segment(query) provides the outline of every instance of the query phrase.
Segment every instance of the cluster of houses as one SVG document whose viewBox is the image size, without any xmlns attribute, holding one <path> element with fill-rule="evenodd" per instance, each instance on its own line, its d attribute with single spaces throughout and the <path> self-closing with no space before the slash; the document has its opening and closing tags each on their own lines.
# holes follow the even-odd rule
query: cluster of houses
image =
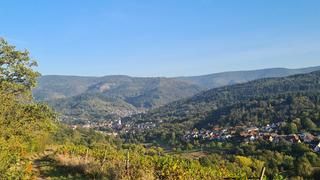
<svg viewBox="0 0 320 180">
<path fill-rule="evenodd" d="M 121 129 L 123 126 L 121 119 L 117 119 L 119 120 L 111 121 L 97 121 L 99 122 L 93 121 L 87 121 L 86 124 L 83 124 L 71 125 L 72 130 L 73 129 L 82 128 L 91 129 L 100 130 L 102 131 L 108 129 L 112 129 L 114 130 Z"/>
<path fill-rule="evenodd" d="M 146 130 L 152 129 L 156 127 L 156 123 L 152 122 L 142 122 L 138 124 L 136 124 L 132 122 L 127 122 L 123 124 L 121 130 L 122 133 L 126 133 L 130 132 L 131 133 L 142 132 Z"/>
<path fill-rule="evenodd" d="M 278 143 L 283 140 L 293 143 L 303 143 L 307 144 L 315 150 L 313 151 L 320 152 L 320 135 L 315 135 L 307 132 L 303 133 L 296 134 L 282 135 L 278 134 L 278 130 L 282 123 L 276 123 L 259 128 L 257 127 L 251 127 L 239 126 L 227 128 L 222 128 L 216 127 L 210 130 L 199 130 L 195 129 L 191 131 L 186 132 L 182 140 L 189 141 L 193 140 L 212 141 L 226 141 L 247 142 L 251 142 L 259 140 L 263 140 L 271 142 Z"/>
<path fill-rule="evenodd" d="M 147 122 L 143 123 L 137 124 L 136 128 L 139 130 L 151 129 L 156 127 L 156 124 L 152 122 Z"/>
</svg>

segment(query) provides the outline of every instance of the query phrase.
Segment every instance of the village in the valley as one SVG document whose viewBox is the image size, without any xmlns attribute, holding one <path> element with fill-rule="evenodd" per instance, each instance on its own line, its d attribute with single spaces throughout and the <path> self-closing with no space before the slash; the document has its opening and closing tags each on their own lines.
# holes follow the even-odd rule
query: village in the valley
<svg viewBox="0 0 320 180">
<path fill-rule="evenodd" d="M 205 141 L 236 142 L 252 142 L 260 140 L 264 140 L 269 142 L 278 143 L 282 141 L 286 141 L 290 143 L 302 143 L 306 144 L 316 152 L 320 153 L 320 135 L 308 132 L 304 132 L 293 134 L 281 134 L 280 130 L 285 124 L 285 122 L 279 122 L 260 127 L 251 126 L 253 127 L 244 126 L 226 127 L 227 128 L 219 127 L 214 127 L 211 129 L 200 129 L 202 130 L 195 129 L 185 132 L 185 134 L 181 139 L 187 142 L 195 140 Z M 109 135 L 116 136 L 120 133 L 132 133 L 139 132 L 154 128 L 158 125 L 152 122 L 145 122 L 137 124 L 132 123 L 122 123 L 121 118 L 116 121 L 100 122 L 92 122 L 81 126 L 77 125 L 71 126 L 74 128 L 80 127 L 85 128 L 91 128 Z"/>
<path fill-rule="evenodd" d="M 292 143 L 304 143 L 308 145 L 316 152 L 320 153 L 320 134 L 314 134 L 307 132 L 292 134 L 284 135 L 279 132 L 280 127 L 283 126 L 284 121 L 283 122 L 275 123 L 261 127 L 255 127 L 239 126 L 227 128 L 214 127 L 212 130 L 199 130 L 195 129 L 186 133 L 183 138 L 186 141 L 198 140 L 207 141 L 225 141 L 248 142 L 246 143 L 253 142 L 259 140 L 263 140 L 271 142 L 278 143 L 281 141 L 286 141 Z"/>
</svg>

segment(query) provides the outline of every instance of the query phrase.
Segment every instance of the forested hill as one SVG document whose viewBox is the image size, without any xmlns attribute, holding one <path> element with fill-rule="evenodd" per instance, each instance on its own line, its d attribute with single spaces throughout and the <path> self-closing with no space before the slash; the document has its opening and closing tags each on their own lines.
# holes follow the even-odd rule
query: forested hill
<svg viewBox="0 0 320 180">
<path fill-rule="evenodd" d="M 46 76 L 41 78 L 40 79 L 40 87 L 34 91 L 34 95 L 38 101 L 46 101 L 57 111 L 63 115 L 63 120 L 76 124 L 79 123 L 88 123 L 89 121 L 102 122 L 108 122 L 116 120 L 121 117 L 126 116 L 152 108 L 158 107 L 179 99 L 191 96 L 201 91 L 202 89 L 195 85 L 185 82 L 167 78 L 136 78 L 125 76 L 109 76 L 97 78 L 54 76 Z"/>
<path fill-rule="evenodd" d="M 229 72 L 193 77 L 161 78 L 144 78 L 124 76 L 85 77 L 69 76 L 42 76 L 39 80 L 39 86 L 33 92 L 35 99 L 39 101 L 46 101 L 59 112 L 63 115 L 65 121 L 76 123 L 87 123 L 90 121 L 102 122 L 113 121 L 121 117 L 129 116 L 137 113 L 162 106 L 174 101 L 190 97 L 209 88 L 218 87 L 239 83 L 266 77 L 280 77 L 300 73 L 306 73 L 320 69 L 320 67 L 311 67 L 313 68 L 295 69 L 289 69 L 279 68 L 249 71 Z"/>
<path fill-rule="evenodd" d="M 308 107 L 314 107 L 317 103 L 317 98 L 320 94 L 320 70 L 312 73 L 281 78 L 271 78 L 258 80 L 246 83 L 223 87 L 214 89 L 200 93 L 190 98 L 174 102 L 160 108 L 153 110 L 146 114 L 141 114 L 133 117 L 128 121 L 134 121 L 138 123 L 145 122 L 154 122 L 158 124 L 158 130 L 169 128 L 177 131 L 186 130 L 199 126 L 204 127 L 214 120 L 223 124 L 229 124 L 236 125 L 236 123 L 231 123 L 227 121 L 240 119 L 240 117 L 233 119 L 232 113 L 236 113 L 236 111 L 230 111 L 231 106 L 238 107 L 242 107 L 243 110 L 251 111 L 253 107 L 245 109 L 245 105 L 254 102 L 267 102 L 272 104 L 272 100 L 282 99 L 290 101 L 290 97 L 294 99 L 300 96 L 306 96 L 312 100 L 315 104 Z M 247 120 L 249 124 L 250 118 L 241 117 L 244 121 Z M 254 113 L 247 113 L 251 116 L 259 115 Z M 305 100 L 300 102 L 308 103 L 309 101 Z M 288 116 L 280 115 L 283 119 Z M 269 109 L 265 108 L 265 112 Z M 216 113 L 220 111 L 220 115 Z M 304 112 L 304 109 L 299 110 Z M 260 108 L 264 108 L 262 105 Z"/>
<path fill-rule="evenodd" d="M 34 95 L 36 99 L 41 101 L 52 100 L 67 98 L 85 94 L 100 94 L 106 97 L 120 98 L 125 100 L 137 107 L 159 106 L 173 100 L 192 95 L 201 91 L 201 87 L 194 85 L 190 83 L 170 78 L 162 78 L 158 77 L 152 78 L 146 78 L 123 76 L 117 76 L 93 77 L 62 76 L 42 76 L 39 80 L 39 87 L 34 90 Z"/>
</svg>

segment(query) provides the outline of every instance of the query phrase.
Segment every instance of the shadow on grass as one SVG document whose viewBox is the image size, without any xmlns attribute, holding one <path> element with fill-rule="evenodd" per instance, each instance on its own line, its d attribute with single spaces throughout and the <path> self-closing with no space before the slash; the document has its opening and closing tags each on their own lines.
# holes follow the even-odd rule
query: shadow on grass
<svg viewBox="0 0 320 180">
<path fill-rule="evenodd" d="M 54 180 L 55 179 L 69 179 L 67 180 L 72 179 L 78 180 L 85 179 L 93 179 L 95 178 L 88 176 L 90 175 L 85 174 L 84 168 L 81 166 L 65 166 L 60 164 L 53 158 L 49 156 L 47 156 L 34 162 L 35 163 L 39 169 L 40 177 L 45 179 L 49 178 Z"/>
</svg>

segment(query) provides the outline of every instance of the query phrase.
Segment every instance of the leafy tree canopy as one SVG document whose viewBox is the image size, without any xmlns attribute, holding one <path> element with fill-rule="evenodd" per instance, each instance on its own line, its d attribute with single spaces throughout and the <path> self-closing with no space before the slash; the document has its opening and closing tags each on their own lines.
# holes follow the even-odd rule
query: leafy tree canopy
<svg viewBox="0 0 320 180">
<path fill-rule="evenodd" d="M 2 38 L 0 38 L 0 90 L 4 93 L 8 94 L 23 95 L 21 94 L 27 95 L 31 95 L 31 89 L 35 86 L 37 81 L 37 77 L 39 77 L 39 73 L 32 69 L 37 66 L 37 62 L 31 59 L 27 50 L 22 51 L 16 50 L 15 46 L 10 45 L 9 43 Z"/>
</svg>

